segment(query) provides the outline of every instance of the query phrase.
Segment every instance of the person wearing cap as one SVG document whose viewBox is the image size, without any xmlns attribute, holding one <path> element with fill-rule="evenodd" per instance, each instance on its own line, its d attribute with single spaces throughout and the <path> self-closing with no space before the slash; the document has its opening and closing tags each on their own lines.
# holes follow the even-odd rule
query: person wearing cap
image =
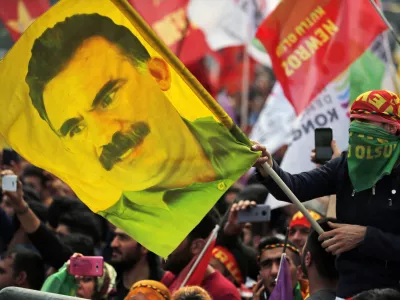
<svg viewBox="0 0 400 300">
<path fill-rule="evenodd" d="M 351 297 L 363 291 L 375 288 L 392 288 L 399 289 L 400 275 L 400 192 L 399 188 L 400 170 L 399 164 L 400 144 L 400 99 L 396 94 L 382 89 L 363 93 L 357 97 L 351 107 L 348 151 L 319 168 L 295 175 L 284 172 L 272 159 L 270 154 L 265 147 L 257 143 L 251 148 L 255 151 L 261 151 L 262 155 L 255 164 L 259 179 L 277 199 L 289 202 L 288 198 L 273 180 L 262 170 L 262 164 L 267 162 L 299 199 L 305 201 L 328 195 L 336 194 L 336 215 L 338 223 L 329 223 L 331 230 L 324 232 L 319 238 L 324 248 L 337 257 L 336 264 L 340 277 L 337 290 L 337 296 L 343 298 Z"/>
<path fill-rule="evenodd" d="M 311 228 L 311 224 L 303 214 L 299 211 L 300 212 L 295 213 L 292 218 L 290 222 L 289 227 L 288 239 L 299 249 L 303 249 L 308 237 Z M 322 217 L 320 214 L 312 210 L 308 210 L 313 219 L 317 221 L 321 219 Z"/>
</svg>

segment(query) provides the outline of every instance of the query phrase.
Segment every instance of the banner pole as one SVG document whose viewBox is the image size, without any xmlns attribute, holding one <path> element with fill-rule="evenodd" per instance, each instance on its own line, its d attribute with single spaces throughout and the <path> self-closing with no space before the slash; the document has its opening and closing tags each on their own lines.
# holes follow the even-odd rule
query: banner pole
<svg viewBox="0 0 400 300">
<path fill-rule="evenodd" d="M 249 102 L 249 88 L 250 66 L 250 61 L 247 43 L 244 47 L 243 66 L 242 86 L 241 101 L 241 111 L 240 126 L 243 131 L 247 129 L 248 124 Z"/>
<path fill-rule="evenodd" d="M 253 9 L 248 8 L 247 18 L 247 22 L 245 25 L 245 30 L 247 34 L 245 43 L 244 47 L 243 64 L 242 85 L 241 104 L 241 119 L 240 117 L 241 128 L 243 131 L 247 129 L 248 125 L 249 103 L 249 91 L 250 69 L 250 62 L 249 49 L 252 39 L 251 40 L 252 34 L 252 26 L 251 26 L 253 18 L 256 18 L 253 14 Z"/>
<path fill-rule="evenodd" d="M 270 167 L 268 163 L 263 163 L 262 167 L 266 174 L 271 177 L 282 190 L 290 200 L 302 213 L 310 223 L 314 230 L 316 230 L 318 234 L 322 234 L 324 232 L 322 228 L 312 217 L 305 207 L 297 198 L 284 182 L 282 180 L 274 170 Z"/>
<path fill-rule="evenodd" d="M 388 27 L 392 34 L 393 34 L 394 38 L 398 45 L 400 45 L 400 41 L 395 31 L 390 23 L 387 19 L 384 14 L 375 2 L 374 0 L 369 0 L 371 4 L 372 4 L 374 8 Z"/>
</svg>

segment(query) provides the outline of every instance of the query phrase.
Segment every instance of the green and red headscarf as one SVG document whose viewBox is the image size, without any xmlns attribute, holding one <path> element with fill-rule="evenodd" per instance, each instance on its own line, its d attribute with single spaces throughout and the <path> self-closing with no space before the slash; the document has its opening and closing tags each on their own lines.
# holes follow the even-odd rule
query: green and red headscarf
<svg viewBox="0 0 400 300">
<path fill-rule="evenodd" d="M 392 134 L 380 126 L 358 121 L 361 120 L 367 120 L 394 125 L 400 132 L 400 98 L 395 94 L 391 92 L 383 90 L 376 90 L 363 93 L 355 100 L 351 107 L 350 117 L 353 120 L 350 125 L 349 132 L 348 165 L 350 179 L 356 192 L 372 188 L 374 193 L 374 185 L 384 176 L 390 174 L 393 168 L 398 162 L 400 151 L 400 139 L 399 135 Z"/>
<path fill-rule="evenodd" d="M 400 129 L 400 98 L 396 94 L 389 91 L 383 90 L 376 90 L 372 91 L 369 91 L 362 94 L 356 98 L 351 107 L 350 115 L 351 119 L 365 119 L 385 123 L 392 124 L 396 126 Z"/>
</svg>

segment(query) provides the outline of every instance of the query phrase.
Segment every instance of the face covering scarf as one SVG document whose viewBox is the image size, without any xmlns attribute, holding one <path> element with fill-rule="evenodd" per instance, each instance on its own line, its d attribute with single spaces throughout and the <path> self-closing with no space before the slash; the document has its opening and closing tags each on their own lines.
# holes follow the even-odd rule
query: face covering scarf
<svg viewBox="0 0 400 300">
<path fill-rule="evenodd" d="M 349 175 L 354 189 L 357 192 L 371 188 L 384 176 L 390 174 L 399 157 L 400 151 L 400 137 L 390 134 L 381 127 L 363 122 L 353 121 L 350 126 L 349 133 L 348 164 Z"/>
</svg>

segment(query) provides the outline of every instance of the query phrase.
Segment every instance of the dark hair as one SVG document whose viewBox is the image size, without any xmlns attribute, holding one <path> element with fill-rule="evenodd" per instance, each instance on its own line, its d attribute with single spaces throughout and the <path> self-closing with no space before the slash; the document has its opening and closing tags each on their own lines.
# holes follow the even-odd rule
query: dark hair
<svg viewBox="0 0 400 300">
<path fill-rule="evenodd" d="M 11 249 L 7 252 L 7 256 L 11 256 L 14 255 L 13 272 L 14 276 L 18 276 L 22 272 L 26 272 L 26 279 L 28 283 L 30 288 L 36 290 L 40 290 L 43 284 L 45 277 L 45 272 L 44 263 L 40 255 L 32 250 L 19 246 Z"/>
<path fill-rule="evenodd" d="M 339 276 L 338 272 L 335 266 L 335 261 L 336 257 L 327 251 L 322 247 L 321 243 L 318 239 L 319 235 L 313 228 L 308 237 L 304 250 L 303 255 L 310 251 L 312 261 L 315 263 L 316 269 L 318 273 L 323 279 L 332 280 L 338 280 Z M 329 227 L 328 222 L 336 222 L 336 220 L 331 218 L 328 218 L 317 221 L 325 232 L 331 230 L 330 225 Z"/>
<path fill-rule="evenodd" d="M 74 210 L 64 214 L 60 217 L 59 223 L 67 226 L 72 233 L 79 233 L 84 234 L 92 238 L 94 243 L 96 244 L 99 242 L 101 234 L 99 228 L 100 224 L 98 224 L 97 220 L 92 212 L 76 210 Z"/>
<path fill-rule="evenodd" d="M 36 191 L 36 190 L 31 187 L 30 185 L 24 184 L 23 187 L 23 193 L 24 193 L 23 197 L 25 201 L 30 202 L 42 202 L 42 200 L 40 196 Z"/>
<path fill-rule="evenodd" d="M 75 198 L 60 196 L 56 196 L 53 200 L 49 207 L 48 212 L 49 212 L 49 216 L 48 220 L 50 225 L 54 228 L 58 226 L 60 218 L 63 214 L 69 213 L 72 211 L 86 211 L 90 212 L 89 208 L 85 204 L 79 200 Z"/>
<path fill-rule="evenodd" d="M 67 18 L 62 22 L 57 23 L 54 27 L 46 29 L 42 35 L 35 40 L 32 49 L 32 56 L 29 62 L 26 80 L 30 90 L 29 94 L 33 105 L 39 113 L 40 117 L 48 123 L 53 128 L 49 119 L 44 105 L 43 92 L 46 84 L 60 73 L 82 43 L 91 37 L 98 36 L 103 38 L 119 47 L 125 55 L 131 59 L 132 63 L 135 67 L 150 59 L 150 55 L 146 49 L 132 32 L 127 28 L 123 26 L 115 24 L 110 18 L 96 14 L 79 14 Z"/>
<path fill-rule="evenodd" d="M 259 250 L 260 256 L 267 246 L 271 246 L 279 244 L 284 244 L 285 240 L 275 236 L 271 236 L 273 237 L 268 237 L 264 239 L 262 239 L 259 245 Z M 294 251 L 290 248 L 292 247 L 297 249 L 297 248 L 292 242 L 288 241 L 287 240 L 287 245 L 289 246 L 286 251 L 290 251 L 293 255 L 293 261 L 296 266 L 298 266 L 301 264 L 301 260 L 299 252 Z"/>
<path fill-rule="evenodd" d="M 60 236 L 60 239 L 62 243 L 69 247 L 70 251 L 73 253 L 80 253 L 84 255 L 85 256 L 93 256 L 94 254 L 94 246 L 93 239 L 90 237 L 84 234 L 77 233 L 73 233 L 65 236 Z"/>
<path fill-rule="evenodd" d="M 220 216 L 216 208 L 212 208 L 204 217 L 200 222 L 191 232 L 188 236 L 191 240 L 198 239 L 206 239 L 210 234 L 217 224 L 219 224 L 220 220 Z"/>
<path fill-rule="evenodd" d="M 394 289 L 390 289 L 386 288 L 387 289 L 376 289 L 368 291 L 363 292 L 352 298 L 354 300 L 396 300 L 400 299 L 400 293 Z"/>
<path fill-rule="evenodd" d="M 29 177 L 35 177 L 39 178 L 41 183 L 42 187 L 45 187 L 47 182 L 49 178 L 47 177 L 46 176 L 43 169 L 37 167 L 32 165 L 29 165 L 25 168 L 24 169 L 22 174 L 22 178 Z"/>
<path fill-rule="evenodd" d="M 242 200 L 249 200 L 254 201 L 258 204 L 264 204 L 266 199 L 268 195 L 268 191 L 266 187 L 263 185 L 258 183 L 256 184 L 250 184 L 248 185 L 239 192 L 236 198 L 237 201 Z"/>
</svg>

